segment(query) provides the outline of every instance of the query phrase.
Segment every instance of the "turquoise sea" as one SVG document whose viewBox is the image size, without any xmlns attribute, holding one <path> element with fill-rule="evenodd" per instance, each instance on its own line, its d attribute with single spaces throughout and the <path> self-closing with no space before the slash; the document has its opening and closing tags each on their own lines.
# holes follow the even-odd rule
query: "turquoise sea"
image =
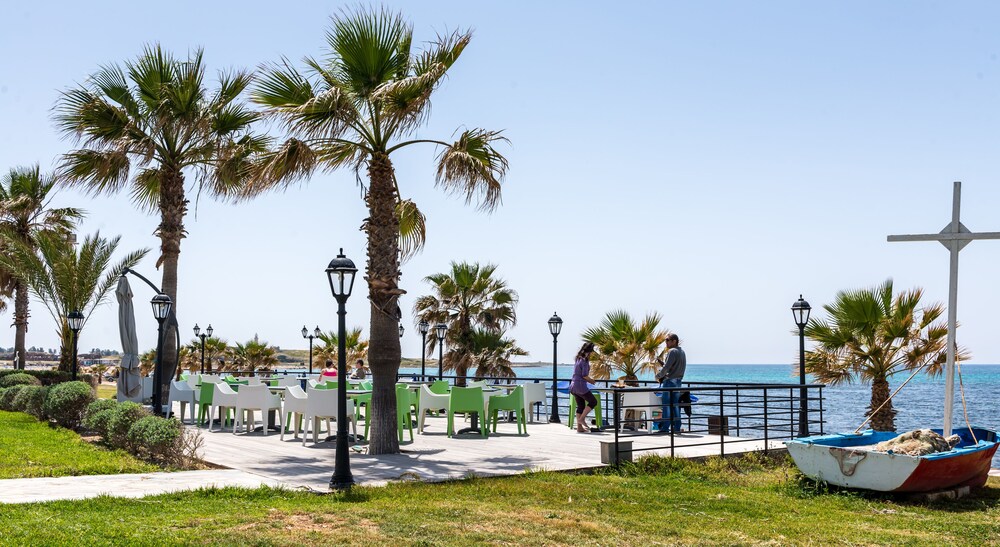
<svg viewBox="0 0 1000 547">
<path fill-rule="evenodd" d="M 920 373 L 892 400 L 897 413 L 896 420 L 897 430 L 901 432 L 919 428 L 941 428 L 943 419 L 944 377 L 930 377 Z M 969 420 L 974 426 L 1000 430 L 1000 406 L 996 403 L 1000 391 L 1000 365 L 966 365 L 961 369 Z M 789 365 L 733 365 L 693 364 L 688 366 L 684 381 L 710 382 L 798 383 L 797 367 Z M 831 387 L 824 388 L 825 432 L 853 431 L 865 420 L 864 414 L 870 399 L 870 386 L 857 383 Z M 533 366 L 514 368 L 518 378 L 551 378 L 552 367 Z M 957 377 L 953 428 L 965 427 L 965 422 Z M 890 379 L 890 389 L 895 390 L 910 374 L 901 374 Z M 559 365 L 559 377 L 565 379 L 572 377 L 572 365 Z M 428 363 L 428 373 L 436 373 L 436 364 Z M 993 467 L 1000 468 L 1000 454 L 993 460 Z M 419 369 L 401 369 L 401 373 L 419 373 Z"/>
</svg>

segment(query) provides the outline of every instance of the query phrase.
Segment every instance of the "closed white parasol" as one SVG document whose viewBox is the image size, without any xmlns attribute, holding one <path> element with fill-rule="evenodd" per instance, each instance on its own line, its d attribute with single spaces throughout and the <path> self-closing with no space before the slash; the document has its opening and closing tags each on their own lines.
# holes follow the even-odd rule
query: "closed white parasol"
<svg viewBox="0 0 1000 547">
<path fill-rule="evenodd" d="M 123 352 L 121 360 L 117 388 L 117 396 L 118 402 L 128 400 L 141 403 L 142 395 L 141 377 L 139 368 L 138 345 L 135 324 L 134 310 L 132 300 L 133 295 L 128 281 L 124 275 L 119 280 L 116 291 L 116 295 L 119 305 L 119 326 Z"/>
</svg>

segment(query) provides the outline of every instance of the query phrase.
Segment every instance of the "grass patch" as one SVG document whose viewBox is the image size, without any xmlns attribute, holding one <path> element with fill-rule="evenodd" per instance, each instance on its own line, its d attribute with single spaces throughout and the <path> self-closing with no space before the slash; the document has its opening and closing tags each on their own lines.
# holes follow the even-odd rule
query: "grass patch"
<svg viewBox="0 0 1000 547">
<path fill-rule="evenodd" d="M 99 384 L 96 389 L 96 397 L 99 398 L 107 398 L 105 399 L 115 398 L 117 393 L 117 387 L 114 385 L 103 384 Z"/>
<path fill-rule="evenodd" d="M 122 451 L 111 451 L 84 441 L 74 432 L 60 428 L 53 428 L 24 413 L 0 411 L 0 479 L 150 472 L 160 470 L 156 466 L 145 463 Z"/>
<path fill-rule="evenodd" d="M 786 462 L 752 458 L 697 463 L 662 459 L 646 460 L 620 470 L 590 475 L 535 473 L 514 477 L 431 484 L 417 483 L 395 484 L 382 488 L 355 488 L 351 493 L 323 495 L 270 489 L 212 489 L 133 500 L 112 498 L 6 506 L 0 514 L 0 543 L 204 543 L 286 545 L 322 543 L 355 544 L 447 545 L 510 544 L 554 545 L 756 544 L 996 544 L 1000 535 L 1000 482 L 995 480 L 971 497 L 947 504 L 925 505 L 907 503 L 885 497 L 840 493 L 819 494 Z"/>
</svg>

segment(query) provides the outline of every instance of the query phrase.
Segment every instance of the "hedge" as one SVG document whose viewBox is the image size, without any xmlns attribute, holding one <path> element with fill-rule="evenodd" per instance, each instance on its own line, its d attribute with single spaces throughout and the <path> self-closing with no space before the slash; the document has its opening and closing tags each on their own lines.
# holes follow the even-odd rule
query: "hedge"
<svg viewBox="0 0 1000 547">
<path fill-rule="evenodd" d="M 16 374 L 25 374 L 33 376 L 41 382 L 41 385 L 47 386 L 59 383 L 71 381 L 71 372 L 56 370 L 28 370 L 6 369 L 0 371 L 0 382 L 2 382 L 4 377 Z M 96 387 L 96 377 L 90 374 L 78 374 L 78 380 L 89 384 Z"/>
<path fill-rule="evenodd" d="M 172 465 L 179 465 L 183 463 L 184 455 L 181 442 L 183 433 L 180 421 L 150 415 L 142 418 L 135 422 L 130 428 L 127 436 L 131 451 L 141 458 L 156 463 Z"/>
<path fill-rule="evenodd" d="M 79 427 L 84 417 L 84 413 L 95 397 L 94 389 L 84 382 L 77 381 L 57 384 L 49 389 L 44 408 L 45 414 L 56 421 L 59 425 L 68 429 L 75 430 Z"/>
<path fill-rule="evenodd" d="M 43 384 L 38 378 L 32 375 L 21 372 L 17 372 L 17 373 L 0 376 L 0 387 L 10 387 L 16 385 L 28 385 L 39 386 Z"/>
<path fill-rule="evenodd" d="M 40 420 L 45 420 L 46 416 L 44 409 L 45 402 L 48 388 L 41 386 L 22 386 L 19 392 L 13 400 L 13 410 L 23 412 L 31 415 Z"/>
<path fill-rule="evenodd" d="M 14 404 L 14 400 L 23 388 L 28 386 L 18 385 L 0 390 L 0 410 L 9 411 L 15 411 Z"/>
<path fill-rule="evenodd" d="M 128 431 L 134 423 L 145 417 L 150 415 L 149 410 L 135 402 L 126 401 L 118 404 L 115 408 L 110 411 L 111 414 L 108 421 L 107 434 L 103 437 L 106 443 L 115 448 L 122 448 L 130 451 L 133 451 L 128 438 Z"/>
</svg>

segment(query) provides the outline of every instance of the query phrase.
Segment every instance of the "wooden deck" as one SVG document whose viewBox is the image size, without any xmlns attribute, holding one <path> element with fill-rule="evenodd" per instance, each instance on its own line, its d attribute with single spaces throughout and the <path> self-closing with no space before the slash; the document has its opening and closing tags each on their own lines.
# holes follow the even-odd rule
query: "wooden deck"
<svg viewBox="0 0 1000 547">
<path fill-rule="evenodd" d="M 513 475 L 532 470 L 574 470 L 601 467 L 601 441 L 614 441 L 614 432 L 579 434 L 564 425 L 538 422 L 528 424 L 528 435 L 517 435 L 516 424 L 501 422 L 496 433 L 485 439 L 475 434 L 464 434 L 451 438 L 447 437 L 445 418 L 428 417 L 424 435 L 414 431 L 414 441 L 410 443 L 408 433 L 401 447 L 402 454 L 375 456 L 351 451 L 351 466 L 355 482 L 362 485 L 383 485 L 391 481 L 418 480 L 433 482 L 479 476 Z M 212 463 L 276 480 L 291 487 L 327 491 L 334 466 L 335 442 L 311 443 L 311 434 L 305 447 L 288 433 L 282 442 L 277 431 L 271 431 L 266 437 L 260 432 L 233 435 L 229 429 L 210 431 L 200 428 L 204 442 L 203 458 Z M 684 459 L 720 454 L 720 446 L 689 446 L 706 442 L 718 443 L 719 436 L 683 434 L 675 437 L 675 455 Z M 631 438 L 636 457 L 652 453 L 669 455 L 670 436 L 641 435 Z M 764 441 L 725 437 L 725 454 L 764 450 Z M 783 443 L 770 441 L 770 449 L 784 450 Z M 653 447 L 667 447 L 650 451 L 641 450 Z"/>
</svg>

